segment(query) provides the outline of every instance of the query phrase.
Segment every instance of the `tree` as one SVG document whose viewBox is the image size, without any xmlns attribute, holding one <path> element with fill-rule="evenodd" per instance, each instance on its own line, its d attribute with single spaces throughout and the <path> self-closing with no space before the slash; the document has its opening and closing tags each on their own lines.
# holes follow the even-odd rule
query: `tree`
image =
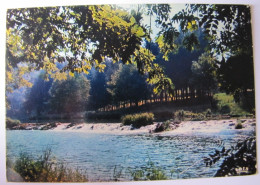
<svg viewBox="0 0 260 185">
<path fill-rule="evenodd" d="M 23 105 L 23 107 L 28 115 L 40 116 L 41 114 L 46 113 L 49 109 L 48 102 L 50 97 L 49 92 L 50 87 L 52 86 L 53 81 L 51 78 L 49 81 L 45 81 L 43 77 L 45 73 L 41 73 L 38 77 L 34 82 L 32 88 L 28 89 L 27 95 L 26 96 L 26 100 Z"/>
<path fill-rule="evenodd" d="M 7 90 L 17 88 L 17 84 L 27 85 L 28 86 L 32 85 L 26 80 L 25 76 L 29 71 L 44 69 L 47 77 L 60 80 L 66 78 L 68 73 L 72 75 L 75 73 L 88 73 L 93 66 L 102 72 L 106 66 L 104 61 L 109 58 L 115 62 L 121 62 L 124 64 L 133 64 L 137 66 L 139 72 L 147 77 L 147 81 L 154 86 L 154 93 L 159 94 L 163 91 L 173 94 L 173 87 L 172 80 L 164 73 L 164 69 L 159 63 L 155 61 L 156 57 L 149 49 L 143 47 L 143 40 L 151 41 L 150 34 L 152 31 L 151 20 L 149 27 L 141 25 L 142 13 L 139 9 L 130 13 L 112 5 L 99 5 L 95 6 L 74 6 L 35 8 L 11 9 L 7 11 L 7 39 L 6 43 L 7 81 Z M 145 11 L 147 10 L 149 16 L 156 15 L 156 25 L 160 30 L 156 39 L 158 45 L 164 60 L 169 60 L 169 55 L 179 51 L 180 46 L 192 51 L 199 47 L 199 40 L 196 32 L 199 28 L 203 30 L 205 37 L 209 40 L 209 45 L 208 49 L 214 56 L 219 55 L 225 62 L 230 56 L 243 55 L 252 56 L 252 45 L 251 24 L 250 7 L 245 5 L 209 5 L 207 4 L 187 5 L 186 9 L 171 17 L 171 6 L 167 4 L 152 4 L 146 6 Z M 176 23 L 180 24 L 181 32 L 176 29 Z M 183 38 L 180 45 L 178 38 L 183 33 Z M 62 67 L 58 67 L 57 63 L 63 63 Z"/>
<path fill-rule="evenodd" d="M 195 49 L 198 43 L 196 38 L 195 31 L 200 28 L 203 30 L 205 37 L 209 41 L 207 50 L 213 54 L 213 56 L 220 58 L 217 62 L 219 66 L 219 80 L 223 89 L 228 93 L 238 94 L 243 91 L 246 95 L 249 89 L 254 93 L 254 86 L 252 86 L 253 81 L 252 77 L 254 73 L 253 68 L 253 60 L 252 37 L 251 20 L 250 5 L 227 5 L 205 4 L 187 4 L 186 9 L 181 11 L 172 17 L 159 23 L 164 27 L 159 35 L 164 39 L 157 40 L 162 51 L 166 46 L 162 41 L 166 39 L 167 31 L 172 28 L 173 22 L 179 22 L 182 32 L 186 33 L 185 37 L 182 41 L 182 45 L 188 49 Z M 247 71 L 249 75 L 244 75 L 241 83 L 229 79 L 229 76 L 234 76 L 231 78 L 239 79 L 241 75 L 233 70 L 238 68 L 244 66 L 239 70 Z M 168 59 L 168 55 L 172 52 L 176 52 L 176 49 L 171 49 L 172 51 L 167 51 L 165 59 Z M 231 62 L 235 59 L 240 60 L 239 57 L 244 61 L 242 66 L 240 62 Z M 175 29 L 175 34 L 171 34 L 176 38 L 177 33 Z M 249 85 L 244 85 L 244 82 L 249 82 Z"/>
<path fill-rule="evenodd" d="M 237 102 L 242 102 L 243 106 L 250 111 L 254 110 L 255 105 L 254 84 L 254 73 L 253 58 L 251 55 L 243 54 L 238 54 L 240 55 L 233 56 L 227 59 L 227 61 L 223 60 L 221 63 L 220 67 L 218 70 L 218 78 L 221 85 L 220 88 L 228 93 L 229 93 L 233 94 L 236 101 Z"/>
<path fill-rule="evenodd" d="M 168 57 L 168 61 L 165 61 L 165 59 L 163 59 L 163 55 L 159 51 L 159 47 L 157 43 L 150 42 L 146 42 L 146 47 L 150 49 L 156 57 L 155 62 L 160 64 L 164 69 L 165 73 L 172 81 L 175 87 L 175 94 L 177 97 L 176 92 L 177 94 L 176 90 L 181 90 L 182 92 L 182 98 L 184 98 L 184 90 L 186 93 L 186 97 L 187 97 L 192 94 L 195 95 L 193 85 L 190 81 L 190 80 L 192 76 L 191 65 L 192 67 L 192 61 L 197 60 L 200 55 L 204 52 L 206 47 L 208 43 L 205 39 L 203 33 L 201 29 L 197 30 L 193 32 L 198 36 L 199 46 L 200 46 L 198 49 L 190 51 L 183 46 L 180 46 L 177 53 L 171 53 Z M 180 31 L 180 33 L 176 41 L 175 42 L 180 45 L 185 37 L 184 33 Z"/>
<path fill-rule="evenodd" d="M 198 61 L 193 61 L 191 66 L 192 76 L 191 81 L 190 81 L 196 89 L 197 90 L 202 92 L 202 94 L 206 94 L 210 97 L 213 95 L 211 94 L 217 90 L 217 67 L 216 58 L 211 55 L 210 53 L 206 52 L 207 53 L 203 53 L 199 58 Z"/>
<path fill-rule="evenodd" d="M 84 73 L 88 74 L 90 69 L 94 66 L 101 71 L 106 67 L 104 63 L 106 58 L 110 58 L 115 62 L 130 63 L 134 63 L 142 74 L 149 73 L 148 81 L 158 87 L 171 88 L 171 81 L 162 74 L 163 70 L 153 63 L 155 56 L 141 45 L 144 38 L 149 39 L 149 35 L 146 28 L 140 25 L 139 19 L 137 20 L 130 13 L 111 5 L 98 5 L 94 6 L 78 6 L 33 8 L 11 9 L 7 11 L 7 32 L 6 52 L 7 74 L 7 82 L 13 82 L 14 72 L 18 69 L 23 68 L 23 73 L 19 74 L 20 81 L 24 81 L 23 85 L 31 85 L 23 78 L 24 74 L 33 70 L 45 69 L 46 73 L 46 78 L 50 77 L 59 80 L 66 79 L 68 71 L 72 75 L 75 73 Z M 57 63 L 64 63 L 62 68 L 57 68 Z M 18 80 L 17 84 L 21 84 Z"/>
<path fill-rule="evenodd" d="M 133 65 L 120 65 L 118 70 L 111 76 L 111 81 L 108 82 L 108 91 L 111 95 L 113 99 L 114 103 L 119 104 L 117 103 L 124 102 L 133 102 L 137 105 L 139 100 L 144 100 L 148 99 L 151 94 L 151 92 L 147 83 L 144 76 L 141 76 L 138 72 L 137 68 Z"/>
<path fill-rule="evenodd" d="M 94 71 L 92 77 L 90 81 L 90 87 L 91 85 L 90 91 L 90 95 L 88 105 L 88 109 L 92 110 L 92 109 L 96 110 L 105 106 L 110 103 L 111 99 L 111 97 L 107 90 L 107 83 L 105 73 L 97 72 L 99 71 Z"/>
<path fill-rule="evenodd" d="M 209 39 L 210 50 L 222 56 L 230 52 L 232 56 L 242 52 L 243 53 L 252 54 L 252 38 L 251 21 L 250 6 L 246 5 L 229 5 L 201 4 L 188 4 L 186 10 L 181 11 L 173 17 L 173 20 L 180 22 L 181 28 L 184 32 L 191 32 L 195 30 L 199 27 L 203 29 L 205 36 Z"/>
<path fill-rule="evenodd" d="M 69 115 L 72 113 L 79 112 L 84 112 L 86 109 L 87 102 L 89 97 L 90 85 L 89 81 L 87 79 L 84 75 L 77 74 L 76 73 L 74 77 L 69 76 L 67 79 L 68 80 L 54 81 L 49 91 L 50 95 L 50 101 L 49 99 L 50 106 L 52 111 L 56 113 L 67 113 L 65 114 Z"/>
<path fill-rule="evenodd" d="M 28 90 L 28 88 L 24 87 L 23 88 L 17 89 L 11 93 L 6 94 L 6 99 L 7 101 L 9 106 L 6 111 L 6 116 L 11 118 L 14 119 L 24 119 L 26 114 L 25 110 L 23 106 L 23 105 L 26 100 L 26 94 Z"/>
</svg>

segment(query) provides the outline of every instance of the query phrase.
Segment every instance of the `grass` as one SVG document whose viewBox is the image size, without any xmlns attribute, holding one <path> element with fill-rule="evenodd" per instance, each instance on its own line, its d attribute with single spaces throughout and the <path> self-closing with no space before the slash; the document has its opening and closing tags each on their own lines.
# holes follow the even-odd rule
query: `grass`
<svg viewBox="0 0 260 185">
<path fill-rule="evenodd" d="M 86 173 L 83 173 L 79 170 L 74 170 L 70 168 L 66 167 L 65 163 L 57 163 L 51 154 L 51 150 L 48 149 L 43 152 L 43 155 L 34 160 L 29 154 L 25 153 L 21 153 L 18 159 L 14 162 L 10 161 L 7 157 L 7 167 L 11 168 L 19 174 L 21 175 L 25 182 L 53 182 L 51 183 L 60 182 L 88 182 L 88 179 L 86 177 Z M 124 174 L 129 174 L 133 181 L 161 180 L 165 180 L 169 179 L 167 176 L 165 171 L 158 166 L 153 163 L 149 157 L 149 161 L 139 169 L 133 168 L 123 168 L 119 166 L 115 166 L 113 170 L 113 174 L 112 181 L 121 181 Z"/>
<path fill-rule="evenodd" d="M 201 99 L 187 100 L 172 102 L 163 102 L 137 107 L 133 107 L 125 109 L 114 111 L 104 112 L 88 113 L 87 118 L 91 120 L 104 120 L 106 121 L 111 120 L 115 120 L 119 121 L 118 118 L 127 115 L 132 114 L 136 114 L 142 112 L 150 112 L 154 114 L 154 121 L 161 122 L 171 119 L 178 121 L 189 120 L 196 121 L 212 119 L 222 119 L 222 116 L 240 117 L 244 117 L 249 115 L 253 116 L 249 112 L 242 108 L 242 105 L 235 102 L 233 95 L 229 95 L 225 93 L 218 93 L 213 96 L 213 103 L 208 100 Z"/>
<path fill-rule="evenodd" d="M 173 121 L 176 123 L 178 123 L 182 121 L 188 120 L 189 121 L 194 121 L 207 120 L 210 116 L 211 118 L 211 110 L 209 109 L 205 110 L 207 111 L 202 112 L 198 112 L 198 113 L 190 111 L 180 110 L 174 112 L 174 117 Z M 209 113 L 210 111 L 210 115 Z"/>
<path fill-rule="evenodd" d="M 51 150 L 47 149 L 38 159 L 32 159 L 32 157 L 25 153 L 21 153 L 18 159 L 13 163 L 9 159 L 7 166 L 14 169 L 17 173 L 21 175 L 25 182 L 53 182 L 51 183 L 60 182 L 87 182 L 86 174 L 78 170 L 74 170 L 65 166 L 64 163 L 57 164 L 51 156 Z M 159 180 L 165 180 L 169 179 L 166 174 L 164 170 L 157 166 L 152 162 L 150 158 L 147 164 L 139 169 L 125 168 L 125 169 L 119 166 L 115 166 L 113 170 L 113 181 L 120 181 L 124 173 L 129 174 L 132 180 L 136 181 Z"/>
<path fill-rule="evenodd" d="M 169 178 L 165 175 L 167 174 L 161 168 L 157 166 L 149 159 L 146 166 L 140 169 L 136 169 L 134 170 L 128 169 L 134 181 L 139 181 L 156 180 L 166 180 Z"/>
<path fill-rule="evenodd" d="M 14 127 L 19 125 L 20 124 L 22 123 L 18 120 L 15 120 L 8 117 L 6 119 L 6 128 L 10 129 Z"/>
<path fill-rule="evenodd" d="M 241 105 L 236 103 L 232 95 L 228 95 L 225 93 L 216 93 L 213 98 L 213 104 L 210 103 L 209 99 L 190 99 L 181 101 L 171 102 L 162 102 L 144 105 L 136 107 L 132 107 L 118 110 L 110 111 L 88 111 L 85 115 L 86 120 L 79 119 L 73 122 L 84 121 L 93 123 L 110 123 L 114 122 L 117 123 L 121 121 L 124 116 L 131 114 L 131 115 L 138 114 L 144 112 L 149 112 L 154 114 L 154 122 L 163 122 L 167 120 L 173 119 L 177 121 L 181 121 L 186 120 L 196 121 L 212 119 L 222 119 L 222 115 L 226 116 L 237 117 L 244 117 L 249 115 L 254 116 L 249 112 L 243 109 Z M 58 119 L 56 120 L 60 122 L 64 121 L 67 122 L 67 120 L 63 120 Z M 41 120 L 46 122 L 50 122 L 50 120 Z"/>
<path fill-rule="evenodd" d="M 142 113 L 138 114 L 132 114 L 126 115 L 121 118 L 123 126 L 124 125 L 132 125 L 132 127 L 137 128 L 151 124 L 153 124 L 154 116 L 154 114 L 152 113 Z"/>
<path fill-rule="evenodd" d="M 135 114 L 145 112 L 150 112 L 154 114 L 154 120 L 159 122 L 164 121 L 171 119 L 173 119 L 173 113 L 181 109 L 182 110 L 196 112 L 202 112 L 208 108 L 210 108 L 210 104 L 208 101 L 196 99 L 192 100 L 188 99 L 190 100 L 177 101 L 173 102 L 158 102 L 144 105 L 136 107 L 136 106 L 128 108 L 123 108 L 119 110 L 107 111 L 88 111 L 85 116 L 86 120 L 90 122 L 99 122 L 97 123 L 104 122 L 104 123 L 111 122 L 116 122 L 120 121 L 123 116 L 131 114 Z"/>
<path fill-rule="evenodd" d="M 228 95 L 225 93 L 216 93 L 213 98 L 216 102 L 217 108 L 217 112 L 219 112 L 221 114 L 227 114 L 241 116 L 249 115 L 250 113 L 246 111 L 237 104 L 234 99 L 233 95 Z"/>
<path fill-rule="evenodd" d="M 84 182 L 88 181 L 85 175 L 78 170 L 73 170 L 67 167 L 62 163 L 57 164 L 51 156 L 51 151 L 52 150 L 48 149 L 37 159 L 32 159 L 29 155 L 25 153 L 21 153 L 18 159 L 15 161 L 14 166 L 14 170 L 21 175 L 23 179 L 27 182 Z"/>
</svg>

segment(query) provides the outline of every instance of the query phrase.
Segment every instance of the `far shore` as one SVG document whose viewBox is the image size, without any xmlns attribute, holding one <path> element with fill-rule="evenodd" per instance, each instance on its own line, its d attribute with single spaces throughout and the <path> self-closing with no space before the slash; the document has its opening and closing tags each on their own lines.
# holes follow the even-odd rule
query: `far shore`
<svg viewBox="0 0 260 185">
<path fill-rule="evenodd" d="M 54 123 L 48 123 L 44 124 L 34 123 L 22 123 L 20 126 L 12 128 L 11 130 L 47 130 L 55 132 L 76 132 L 91 133 L 124 134 L 149 134 L 154 133 L 155 129 L 161 122 L 154 122 L 154 124 L 141 127 L 142 128 L 132 128 L 132 126 L 125 126 L 120 123 L 63 123 L 58 122 Z M 179 123 L 172 123 L 170 129 L 163 131 L 163 133 L 171 134 L 178 133 L 180 134 L 185 133 L 205 133 L 220 132 L 230 130 L 235 130 L 235 126 L 238 124 L 238 119 L 228 119 L 224 120 L 217 120 L 195 121 L 183 121 Z M 242 130 L 255 130 L 256 120 L 254 119 L 240 119 L 239 122 L 243 123 L 242 124 Z M 161 134 L 162 132 L 156 132 Z"/>
</svg>

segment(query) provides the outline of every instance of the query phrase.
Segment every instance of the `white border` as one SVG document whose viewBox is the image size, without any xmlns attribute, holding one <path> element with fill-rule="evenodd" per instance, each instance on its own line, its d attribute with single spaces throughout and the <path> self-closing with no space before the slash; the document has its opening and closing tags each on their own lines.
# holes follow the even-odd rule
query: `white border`
<svg viewBox="0 0 260 185">
<path fill-rule="evenodd" d="M 0 59 L 1 63 L 0 70 L 0 184 L 3 185 L 7 184 L 10 185 L 22 184 L 20 183 L 6 183 L 5 156 L 5 89 L 4 81 L 5 73 L 5 13 L 8 8 L 33 7 L 46 6 L 71 5 L 96 4 L 117 4 L 152 3 L 194 3 L 217 4 L 247 4 L 251 5 L 252 17 L 253 34 L 254 52 L 255 74 L 256 84 L 256 114 L 259 118 L 259 104 L 260 99 L 258 98 L 260 94 L 259 85 L 259 79 L 260 75 L 258 72 L 260 65 L 260 44 L 260 38 L 259 34 L 260 28 L 260 0 L 191 0 L 130 0 L 132 1 L 124 0 L 58 0 L 7 0 L 1 3 L 0 14 L 0 36 Z M 120 182 L 98 183 L 87 183 L 90 184 L 100 185 L 103 184 L 116 184 L 135 185 L 140 184 L 142 185 L 159 184 L 176 185 L 174 184 L 191 185 L 208 185 L 210 182 L 210 185 L 223 185 L 227 184 L 232 185 L 243 185 L 248 184 L 252 185 L 259 184 L 260 180 L 260 175 L 259 173 L 256 175 L 239 177 L 217 178 L 196 179 L 178 180 L 167 181 L 139 182 Z M 259 126 L 257 126 L 257 134 L 258 162 L 260 162 L 259 153 L 260 153 L 259 146 L 260 141 L 259 132 Z M 32 183 L 35 184 L 44 184 L 42 183 Z M 257 125 L 260 123 L 257 119 Z M 83 184 L 81 183 L 72 183 L 75 184 Z M 52 183 L 55 184 L 62 184 L 60 183 Z M 258 167 L 259 170 L 259 164 Z"/>
</svg>

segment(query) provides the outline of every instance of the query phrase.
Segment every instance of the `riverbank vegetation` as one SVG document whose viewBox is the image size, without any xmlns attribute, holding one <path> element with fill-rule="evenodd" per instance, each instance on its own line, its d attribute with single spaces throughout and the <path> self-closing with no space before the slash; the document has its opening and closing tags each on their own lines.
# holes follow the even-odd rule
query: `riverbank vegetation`
<svg viewBox="0 0 260 185">
<path fill-rule="evenodd" d="M 11 129 L 19 125 L 20 124 L 22 123 L 18 120 L 15 120 L 8 117 L 6 119 L 6 129 Z"/>
<path fill-rule="evenodd" d="M 229 176 L 250 175 L 255 174 L 257 170 L 256 149 L 256 141 L 255 137 L 250 137 L 243 140 L 242 140 L 235 145 L 230 147 L 232 148 L 226 149 L 224 146 L 221 151 L 216 150 L 214 154 L 212 154 L 208 157 L 205 157 L 204 159 L 205 165 L 209 167 L 213 165 L 222 158 L 222 162 L 218 170 L 214 176 L 217 177 Z"/>
<path fill-rule="evenodd" d="M 143 113 L 139 114 L 136 114 L 123 116 L 122 119 L 122 124 L 125 125 L 131 125 L 135 128 L 139 128 L 143 126 L 150 125 L 148 124 L 153 124 L 154 118 L 154 114 L 150 113 Z"/>
<path fill-rule="evenodd" d="M 149 159 L 146 166 L 140 169 L 133 169 L 129 168 L 128 170 L 132 177 L 134 181 L 143 181 L 160 180 L 165 180 L 169 179 L 166 174 L 164 170 L 157 166 Z"/>
<path fill-rule="evenodd" d="M 236 103 L 232 95 L 228 95 L 224 93 L 216 93 L 213 98 L 213 106 L 207 101 L 196 100 L 190 101 L 191 100 L 186 100 L 174 102 L 156 102 L 136 107 L 136 106 L 121 109 L 112 111 L 87 111 L 86 113 L 82 112 L 71 112 L 55 114 L 49 114 L 20 119 L 24 122 L 35 122 L 40 124 L 44 123 L 55 122 L 85 122 L 108 123 L 116 123 L 121 122 L 123 117 L 130 114 L 136 114 L 148 112 L 152 113 L 154 115 L 153 119 L 157 122 L 161 122 L 166 121 L 172 119 L 175 121 L 193 120 L 194 121 L 216 119 L 239 118 L 250 118 L 254 117 L 254 113 L 243 109 L 242 104 Z M 19 120 L 15 121 L 9 117 L 7 120 L 7 128 L 9 129 L 20 124 Z"/>
<path fill-rule="evenodd" d="M 25 182 L 86 182 L 88 181 L 85 173 L 79 170 L 70 168 L 66 166 L 67 165 L 62 162 L 57 162 L 51 153 L 51 149 L 48 149 L 43 152 L 42 156 L 38 157 L 37 159 L 33 158 L 27 153 L 21 153 L 18 159 L 15 161 L 13 165 L 10 165 L 10 161 L 8 166 L 12 168 L 23 178 Z"/>
</svg>

